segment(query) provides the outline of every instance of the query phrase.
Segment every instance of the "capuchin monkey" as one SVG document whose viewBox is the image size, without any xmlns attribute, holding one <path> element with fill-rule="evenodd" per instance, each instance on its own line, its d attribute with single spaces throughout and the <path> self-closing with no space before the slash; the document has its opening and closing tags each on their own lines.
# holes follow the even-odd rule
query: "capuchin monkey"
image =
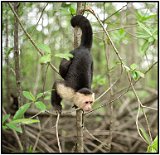
<svg viewBox="0 0 160 155">
<path fill-rule="evenodd" d="M 92 44 L 92 28 L 88 19 L 81 15 L 77 15 L 71 18 L 71 25 L 74 27 L 78 26 L 82 29 L 81 43 L 79 47 L 70 52 L 73 56 L 69 61 L 63 58 L 59 67 L 59 72 L 62 77 L 65 80 L 60 80 L 55 82 L 52 89 L 51 100 L 51 102 L 56 111 L 60 112 L 60 114 L 62 110 L 61 101 L 63 99 L 74 103 L 74 106 L 79 108 L 85 111 L 89 111 L 92 109 L 92 105 L 94 101 L 94 94 L 91 90 L 91 85 L 93 73 L 93 62 L 92 57 L 90 51 Z"/>
</svg>

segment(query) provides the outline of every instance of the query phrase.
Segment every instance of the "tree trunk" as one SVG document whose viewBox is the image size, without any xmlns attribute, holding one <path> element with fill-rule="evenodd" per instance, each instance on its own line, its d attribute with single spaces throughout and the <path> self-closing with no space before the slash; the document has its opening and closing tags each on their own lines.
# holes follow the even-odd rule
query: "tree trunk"
<svg viewBox="0 0 160 155">
<path fill-rule="evenodd" d="M 16 17 L 15 16 L 14 25 L 14 51 L 15 67 L 16 81 L 17 89 L 17 93 L 19 105 L 18 105 L 19 107 L 22 106 L 21 95 L 21 83 L 20 79 L 21 81 L 20 74 L 20 64 L 19 57 L 20 53 L 19 49 L 18 45 L 19 46 L 18 31 L 18 22 Z M 19 3 L 14 3 L 14 9 L 17 14 L 18 14 L 18 7 Z"/>
<path fill-rule="evenodd" d="M 80 153 L 83 153 L 84 152 L 83 143 L 83 111 L 81 110 L 77 110 L 76 113 L 76 118 L 77 134 L 77 146 L 76 151 Z M 75 28 L 74 33 L 74 48 L 78 47 L 80 43 L 81 38 L 81 34 L 79 28 Z M 77 6 L 77 14 L 80 14 L 80 11 L 82 7 L 82 3 L 79 3 L 78 1 Z"/>
<path fill-rule="evenodd" d="M 6 25 L 5 29 L 6 35 L 6 41 L 5 48 L 6 46 L 5 55 L 6 69 L 6 82 L 5 80 L 6 84 L 6 98 L 7 96 L 6 101 L 8 106 L 7 107 L 9 106 L 10 102 L 10 80 L 9 76 L 10 78 L 9 69 L 9 60 L 8 45 L 8 33 L 9 35 L 8 30 L 8 12 L 6 12 L 7 16 L 6 17 Z"/>
<path fill-rule="evenodd" d="M 15 66 L 16 82 L 17 88 L 18 104 L 19 107 L 23 105 L 21 97 L 22 92 L 21 85 L 20 69 L 20 53 L 19 46 L 18 31 L 18 21 L 15 15 L 14 17 L 14 52 Z M 22 128 L 23 134 L 20 136 L 21 142 L 22 140 L 23 150 L 20 151 L 26 152 L 27 142 L 26 143 L 27 139 L 26 140 L 27 136 L 25 136 L 25 127 L 23 124 Z M 14 3 L 14 9 L 18 16 L 18 11 L 19 3 L 15 2 Z"/>
</svg>

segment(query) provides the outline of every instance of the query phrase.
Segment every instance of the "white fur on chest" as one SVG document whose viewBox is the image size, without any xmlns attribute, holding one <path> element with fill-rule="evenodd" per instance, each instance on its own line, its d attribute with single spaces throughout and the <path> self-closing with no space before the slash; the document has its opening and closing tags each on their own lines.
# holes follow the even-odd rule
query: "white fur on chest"
<svg viewBox="0 0 160 155">
<path fill-rule="evenodd" d="M 61 98 L 62 98 L 68 101 L 73 101 L 73 98 L 75 94 L 75 91 L 71 88 L 66 86 L 62 83 L 59 83 L 57 86 L 57 91 Z"/>
</svg>

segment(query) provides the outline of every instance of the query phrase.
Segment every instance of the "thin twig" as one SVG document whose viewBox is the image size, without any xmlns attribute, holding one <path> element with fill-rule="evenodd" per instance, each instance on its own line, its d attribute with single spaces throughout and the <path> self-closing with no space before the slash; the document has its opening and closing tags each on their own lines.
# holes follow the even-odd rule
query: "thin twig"
<svg viewBox="0 0 160 155">
<path fill-rule="evenodd" d="M 43 112 L 41 111 L 39 112 L 31 117 L 30 116 L 31 119 L 41 114 Z"/>
<path fill-rule="evenodd" d="M 103 23 L 111 17 L 122 10 L 122 9 L 128 5 L 127 3 L 126 5 L 125 5 L 121 8 L 112 14 L 102 21 Z"/>
<path fill-rule="evenodd" d="M 109 91 L 110 91 L 110 89 L 121 79 L 116 80 L 106 91 L 105 91 L 97 98 L 95 99 L 95 103 L 96 102 L 101 98 Z"/>
<path fill-rule="evenodd" d="M 108 103 L 103 104 L 100 106 L 94 109 L 89 112 L 85 113 L 85 115 L 87 115 L 105 106 L 106 106 L 111 103 L 117 100 L 123 96 L 124 95 L 130 90 L 131 84 L 130 85 L 122 91 L 125 91 L 116 98 Z M 143 73 L 146 74 L 154 67 L 155 64 L 156 66 L 157 62 L 155 62 L 149 67 L 150 68 Z M 134 86 L 141 78 L 141 77 L 133 84 Z M 158 110 L 151 107 L 148 107 L 153 110 Z M 145 106 L 144 106 L 145 108 L 147 107 Z"/>
<path fill-rule="evenodd" d="M 88 11 L 94 15 L 99 23 L 103 29 L 112 46 L 115 52 L 118 57 L 119 61 L 120 59 L 121 67 L 121 72 L 123 72 L 123 67 L 124 63 L 123 65 L 123 60 L 120 55 L 112 40 L 108 32 L 105 28 L 102 22 L 99 17 L 95 12 L 95 11 L 88 7 L 89 8 L 87 8 L 84 10 L 82 11 Z"/>
<path fill-rule="evenodd" d="M 103 142 L 101 141 L 88 131 L 88 130 L 85 126 L 85 131 L 94 139 L 104 146 L 107 147 L 108 150 L 109 146 Z"/>
<path fill-rule="evenodd" d="M 59 152 L 62 153 L 61 145 L 60 142 L 58 134 L 58 125 L 60 114 L 58 112 L 57 116 L 56 125 L 56 135 L 58 144 Z"/>
<path fill-rule="evenodd" d="M 41 12 L 41 14 L 38 20 L 31 33 L 32 35 L 35 30 L 39 22 L 43 15 L 43 13 L 46 8 L 48 4 L 48 2 L 44 7 Z"/>
<path fill-rule="evenodd" d="M 40 137 L 41 133 L 41 125 L 39 121 L 38 125 L 39 129 L 39 133 L 38 133 L 36 141 L 33 148 L 33 153 L 35 151 Z M 39 119 L 39 118 L 38 117 L 38 119 Z"/>
<path fill-rule="evenodd" d="M 137 130 L 142 139 L 147 143 L 146 141 L 141 134 L 140 131 L 138 124 L 139 113 L 142 107 L 142 111 L 145 117 L 146 122 L 149 134 L 151 140 L 152 142 L 152 137 L 149 125 L 147 115 L 146 117 L 146 112 L 145 114 L 143 107 L 144 109 L 143 105 L 138 96 L 132 83 L 131 78 L 128 72 L 127 76 L 128 74 L 128 78 L 131 85 L 133 91 L 136 97 L 139 104 L 138 109 L 136 120 Z"/>
</svg>

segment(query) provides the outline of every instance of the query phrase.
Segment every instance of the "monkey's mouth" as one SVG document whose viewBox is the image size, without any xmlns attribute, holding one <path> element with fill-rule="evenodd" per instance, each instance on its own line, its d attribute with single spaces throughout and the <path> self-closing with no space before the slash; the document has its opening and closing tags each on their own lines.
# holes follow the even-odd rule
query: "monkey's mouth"
<svg viewBox="0 0 160 155">
<path fill-rule="evenodd" d="M 84 110 L 86 112 L 88 112 L 92 110 L 93 109 L 81 109 Z"/>
</svg>

